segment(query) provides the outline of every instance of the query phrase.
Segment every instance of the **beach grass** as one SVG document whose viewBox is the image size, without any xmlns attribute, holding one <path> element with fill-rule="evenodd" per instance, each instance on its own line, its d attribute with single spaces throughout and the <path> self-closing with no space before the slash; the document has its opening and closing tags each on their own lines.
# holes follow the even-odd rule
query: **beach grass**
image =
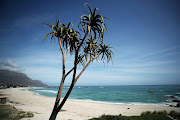
<svg viewBox="0 0 180 120">
<path fill-rule="evenodd" d="M 152 112 L 146 111 L 148 112 L 144 112 L 139 116 L 122 116 L 121 114 L 117 116 L 111 115 L 102 115 L 102 116 L 98 118 L 93 118 L 88 120 L 171 120 L 175 119 L 176 120 L 180 120 L 180 111 L 179 113 L 174 111 L 172 111 L 168 113 L 165 111 L 155 112 L 157 111 Z"/>
<path fill-rule="evenodd" d="M 1 104 L 0 107 L 0 118 L 3 120 L 18 120 L 22 118 L 29 118 L 34 116 L 34 114 L 30 112 L 28 112 L 20 111 L 13 106 L 9 105 L 5 105 Z"/>
</svg>

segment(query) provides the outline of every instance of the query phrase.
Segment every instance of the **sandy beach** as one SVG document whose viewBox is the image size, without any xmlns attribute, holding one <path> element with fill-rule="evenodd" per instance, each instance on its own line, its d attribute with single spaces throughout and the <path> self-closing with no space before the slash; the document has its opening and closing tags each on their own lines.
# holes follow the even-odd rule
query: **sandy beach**
<svg viewBox="0 0 180 120">
<path fill-rule="evenodd" d="M 136 115 L 140 115 L 142 112 L 147 111 L 162 111 L 164 110 L 169 111 L 174 110 L 178 112 L 180 112 L 180 108 L 174 107 L 165 106 L 157 105 L 137 105 L 117 104 L 113 104 L 101 103 L 82 101 L 72 100 L 68 100 L 63 107 L 61 112 L 58 114 L 57 119 L 64 120 L 86 120 L 94 117 L 98 117 L 104 114 L 109 115 L 120 115 L 118 114 L 129 116 Z M 12 94 L 9 98 L 10 102 L 11 100 L 13 102 L 7 103 L 14 106 L 18 109 L 24 111 L 30 111 L 34 113 L 34 117 L 32 118 L 23 118 L 23 120 L 48 120 L 52 110 L 55 100 L 55 98 L 53 98 L 37 95 L 33 92 L 25 90 L 27 89 L 25 88 L 10 88 L 8 89 L 2 89 L 1 88 L 0 93 L 5 94 Z"/>
</svg>

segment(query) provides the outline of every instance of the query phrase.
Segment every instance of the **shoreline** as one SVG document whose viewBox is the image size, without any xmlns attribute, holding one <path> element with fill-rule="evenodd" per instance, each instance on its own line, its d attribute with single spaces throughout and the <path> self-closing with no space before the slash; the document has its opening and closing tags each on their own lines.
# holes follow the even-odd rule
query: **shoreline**
<svg viewBox="0 0 180 120">
<path fill-rule="evenodd" d="M 85 102 L 89 103 L 87 102 L 93 103 L 104 104 L 117 105 L 141 105 L 154 106 L 170 106 L 164 103 L 141 103 L 139 102 L 140 103 L 137 102 L 132 103 L 134 102 L 131 103 L 127 103 L 113 102 L 100 101 L 88 100 L 74 99 L 67 99 L 69 100 L 76 101 Z"/>
<path fill-rule="evenodd" d="M 125 104 L 118 104 L 100 103 L 92 101 L 86 101 L 80 100 L 68 99 L 64 106 L 63 105 L 62 111 L 58 114 L 57 118 L 64 120 L 70 119 L 75 120 L 86 120 L 94 117 L 98 117 L 104 114 L 109 115 L 117 115 L 122 114 L 120 115 L 130 116 L 134 115 L 137 116 L 146 111 L 161 111 L 165 110 L 168 112 L 172 110 L 179 112 L 180 108 L 160 105 L 145 105 Z M 36 92 L 25 90 L 29 88 L 10 88 L 8 89 L 0 89 L 0 92 L 6 94 L 12 94 L 9 98 L 10 102 L 7 104 L 10 104 L 20 110 L 25 111 L 30 111 L 34 113 L 34 117 L 32 118 L 24 118 L 21 120 L 48 120 L 49 117 L 53 108 L 55 100 L 55 98 L 41 95 L 36 95 Z"/>
<path fill-rule="evenodd" d="M 128 103 L 122 102 L 117 102 L 105 101 L 101 101 L 89 99 L 74 99 L 68 98 L 68 100 L 76 101 L 85 102 L 97 103 L 101 104 L 105 104 L 118 105 L 145 105 L 160 106 L 168 106 L 172 105 L 176 106 L 177 103 L 176 102 L 172 103 L 174 102 L 169 103 L 165 102 L 159 103 L 150 103 L 136 102 L 126 102 Z M 44 96 L 45 97 L 54 98 L 55 100 L 55 97 L 43 95 L 39 94 L 38 92 L 29 90 L 30 89 L 43 88 L 45 87 L 32 87 L 28 88 L 25 90 L 33 92 L 37 95 Z M 58 93 L 56 92 L 55 92 L 56 94 Z M 61 99 L 63 99 L 62 97 Z"/>
</svg>

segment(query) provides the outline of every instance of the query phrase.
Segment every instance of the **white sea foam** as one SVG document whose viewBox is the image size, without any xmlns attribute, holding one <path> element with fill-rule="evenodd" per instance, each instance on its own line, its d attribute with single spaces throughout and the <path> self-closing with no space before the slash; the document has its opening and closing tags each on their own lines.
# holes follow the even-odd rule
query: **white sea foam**
<svg viewBox="0 0 180 120">
<path fill-rule="evenodd" d="M 37 90 L 35 91 L 47 92 L 53 93 L 57 93 L 57 91 L 49 90 Z"/>
<path fill-rule="evenodd" d="M 39 93 L 35 93 L 35 95 L 41 95 Z"/>
<path fill-rule="evenodd" d="M 174 95 L 165 95 L 166 97 L 170 97 Z"/>
<path fill-rule="evenodd" d="M 119 103 L 109 102 L 101 101 L 97 101 L 89 99 L 82 99 L 84 100 L 80 99 L 70 99 L 70 100 L 84 102 L 89 102 L 94 103 L 107 104 L 127 104 L 125 103 Z"/>
<path fill-rule="evenodd" d="M 154 105 L 158 106 L 156 105 L 163 106 L 167 106 L 166 103 L 147 103 L 133 102 L 126 103 L 120 102 L 112 102 L 100 101 L 96 101 L 89 99 L 83 99 L 85 100 L 77 99 L 70 99 L 70 100 L 84 102 L 98 103 L 101 104 L 109 104 L 122 105 Z"/>
<path fill-rule="evenodd" d="M 166 103 L 165 102 L 161 103 L 147 103 L 135 102 L 131 102 L 131 105 L 155 105 L 166 106 Z"/>
<path fill-rule="evenodd" d="M 174 106 L 178 105 L 177 104 L 177 102 L 169 102 L 171 103 L 166 103 L 167 106 L 173 105 Z"/>
<path fill-rule="evenodd" d="M 171 101 L 172 103 L 172 99 L 167 99 L 166 102 L 170 103 Z"/>
<path fill-rule="evenodd" d="M 180 92 L 175 93 L 178 94 L 180 94 Z"/>
<path fill-rule="evenodd" d="M 87 87 L 77 87 L 80 88 L 89 88 Z"/>
<path fill-rule="evenodd" d="M 177 99 L 180 100 L 180 97 L 178 96 L 173 96 Z"/>
<path fill-rule="evenodd" d="M 166 97 L 175 98 L 179 100 L 180 100 L 180 97 L 178 96 L 169 95 L 165 95 Z"/>
</svg>

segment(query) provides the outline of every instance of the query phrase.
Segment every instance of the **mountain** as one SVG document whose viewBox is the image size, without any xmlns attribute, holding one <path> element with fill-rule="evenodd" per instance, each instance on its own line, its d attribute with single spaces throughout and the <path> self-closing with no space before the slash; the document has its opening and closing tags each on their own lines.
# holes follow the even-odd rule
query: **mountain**
<svg viewBox="0 0 180 120">
<path fill-rule="evenodd" d="M 7 70 L 0 70 L 0 83 L 7 84 L 21 85 L 26 86 L 47 86 L 47 85 L 38 80 L 33 80 L 29 78 L 26 74 L 22 73 L 15 72 Z"/>
</svg>

